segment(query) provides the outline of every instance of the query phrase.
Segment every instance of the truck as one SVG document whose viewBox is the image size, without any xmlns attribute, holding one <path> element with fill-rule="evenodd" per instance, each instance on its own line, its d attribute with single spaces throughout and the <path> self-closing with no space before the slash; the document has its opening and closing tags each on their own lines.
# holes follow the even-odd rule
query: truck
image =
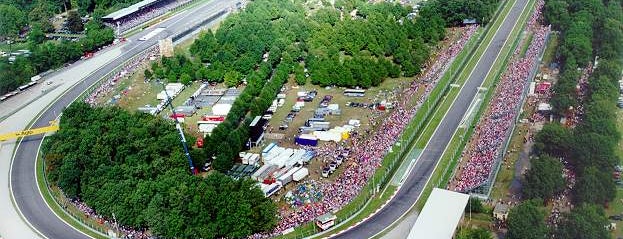
<svg viewBox="0 0 623 239">
<path fill-rule="evenodd" d="M 315 136 L 308 134 L 302 134 L 296 137 L 295 138 L 295 143 L 305 146 L 317 146 L 318 142 L 318 140 Z"/>
<path fill-rule="evenodd" d="M 324 117 L 321 117 L 317 118 L 312 118 L 308 119 L 305 123 L 305 127 L 306 126 L 310 127 L 313 122 L 324 122 L 325 120 L 325 118 Z"/>
<path fill-rule="evenodd" d="M 288 172 L 280 176 L 280 177 L 276 180 L 282 183 L 282 185 L 286 185 L 293 180 L 293 175 L 297 172 L 302 169 L 302 166 L 301 166 L 290 168 Z"/>
<path fill-rule="evenodd" d="M 324 121 L 318 122 L 318 121 L 316 122 L 310 122 L 310 127 L 312 127 L 321 130 L 328 130 L 330 127 L 330 122 L 326 122 Z"/>
<path fill-rule="evenodd" d="M 283 186 L 279 181 L 273 183 L 268 185 L 266 184 L 261 184 L 260 187 L 266 198 L 271 196 L 280 190 Z"/>
</svg>

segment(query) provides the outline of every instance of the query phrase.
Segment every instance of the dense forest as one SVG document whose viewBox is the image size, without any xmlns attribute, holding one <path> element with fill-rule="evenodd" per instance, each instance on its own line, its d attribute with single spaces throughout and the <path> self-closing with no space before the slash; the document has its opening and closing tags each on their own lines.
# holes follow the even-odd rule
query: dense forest
<svg viewBox="0 0 623 239">
<path fill-rule="evenodd" d="M 620 1 L 580 0 L 547 0 L 545 6 L 544 19 L 560 32 L 561 38 L 557 53 L 561 71 L 559 79 L 553 88 L 554 94 L 551 102 L 557 117 L 568 116 L 580 110 L 581 122 L 576 128 L 570 128 L 558 123 L 548 123 L 535 137 L 535 153 L 540 158 L 534 161 L 524 180 L 524 197 L 548 199 L 564 189 L 565 184 L 561 182 L 561 165 L 556 158 L 561 157 L 570 162 L 577 177 L 572 193 L 572 201 L 576 207 L 569 213 L 563 214 L 562 224 L 555 230 L 549 232 L 557 238 L 608 238 L 609 234 L 604 227 L 608 223 L 602 208 L 615 198 L 616 188 L 612 175 L 615 165 L 620 164 L 620 159 L 616 152 L 616 148 L 621 137 L 616 125 L 616 105 L 619 94 L 619 79 L 621 79 L 623 48 L 623 13 Z M 594 71 L 588 80 L 588 91 L 586 97 L 579 97 L 576 87 L 581 73 L 578 67 L 589 67 L 596 58 L 597 62 Z M 514 234 L 527 235 L 532 228 L 515 228 Z M 516 213 L 516 218 L 511 220 L 521 220 L 526 214 Z M 540 222 L 544 224 L 544 218 L 540 217 Z M 544 237 L 542 232 L 538 237 Z"/>
<path fill-rule="evenodd" d="M 253 116 L 263 114 L 283 84 L 291 75 L 300 86 L 308 82 L 322 86 L 333 85 L 351 87 L 359 86 L 366 88 L 379 85 L 385 78 L 403 76 L 410 77 L 420 72 L 422 65 L 430 56 L 430 52 L 445 35 L 445 27 L 458 24 L 454 22 L 447 23 L 441 16 L 445 14 L 456 13 L 467 18 L 488 19 L 493 11 L 464 12 L 463 8 L 441 8 L 447 4 L 460 5 L 462 1 L 454 0 L 430 1 L 419 9 L 419 13 L 414 17 L 412 8 L 390 3 L 369 4 L 360 0 L 336 1 L 334 5 L 326 5 L 309 10 L 306 1 L 257 0 L 249 3 L 244 11 L 227 18 L 215 32 L 209 31 L 202 34 L 191 46 L 192 59 L 182 55 L 163 59 L 161 63 L 154 63 L 146 75 L 171 81 L 207 80 L 211 82 L 224 82 L 228 86 L 235 86 L 246 80 L 247 86 L 233 106 L 225 122 L 219 125 L 205 142 L 208 158 L 215 158 L 214 168 L 224 172 L 233 166 L 232 158 L 243 148 L 248 136 L 248 123 Z M 496 9 L 496 0 L 473 3 L 483 9 Z"/>
<path fill-rule="evenodd" d="M 64 111 L 60 125 L 61 129 L 47 140 L 42 149 L 46 165 L 47 175 L 50 182 L 59 186 L 68 197 L 80 199 L 96 210 L 98 214 L 111 218 L 113 213 L 121 224 L 139 228 L 149 228 L 154 234 L 169 238 L 214 238 L 225 237 L 238 238 L 257 232 L 271 229 L 276 223 L 276 207 L 270 199 L 266 198 L 250 179 L 235 180 L 217 172 L 211 173 L 205 178 L 190 175 L 174 125 L 169 121 L 141 113 L 132 114 L 118 108 L 93 108 L 83 103 L 75 103 Z"/>
</svg>

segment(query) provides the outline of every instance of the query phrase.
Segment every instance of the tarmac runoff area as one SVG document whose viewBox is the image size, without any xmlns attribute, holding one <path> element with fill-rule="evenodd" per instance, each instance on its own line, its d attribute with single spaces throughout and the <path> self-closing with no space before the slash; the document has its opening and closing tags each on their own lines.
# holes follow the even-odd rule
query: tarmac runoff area
<svg viewBox="0 0 623 239">
<path fill-rule="evenodd" d="M 49 120 L 56 118 L 63 108 L 91 84 L 132 56 L 141 52 L 161 39 L 172 33 L 181 31 L 189 28 L 191 23 L 210 16 L 234 4 L 224 0 L 213 0 L 189 10 L 187 10 L 159 24 L 129 38 L 127 42 L 103 51 L 92 58 L 88 60 L 75 63 L 64 70 L 48 76 L 45 81 L 51 80 L 52 84 L 46 89 L 41 86 L 34 87 L 6 102 L 0 104 L 0 118 L 5 118 L 0 124 L 0 133 L 22 130 L 27 127 L 30 122 L 59 96 L 66 92 L 67 94 L 61 98 L 34 123 L 33 127 L 39 127 L 47 125 Z M 7 141 L 0 144 L 0 175 L 0 208 L 0 234 L 5 238 L 41 238 L 43 233 L 48 238 L 90 238 L 77 231 L 59 219 L 44 202 L 35 181 L 34 163 L 41 136 L 26 137 L 22 142 L 13 161 L 12 156 L 16 144 L 15 140 Z M 159 26 L 168 26 L 167 30 L 147 41 L 138 41 L 138 39 Z M 29 219 L 22 218 L 16 209 L 18 204 L 22 215 Z M 11 198 L 10 193 L 14 193 L 15 199 Z M 42 232 L 35 232 L 33 228 L 36 228 Z M 226 14 L 218 19 L 223 20 Z"/>
<path fill-rule="evenodd" d="M 52 85 L 45 85 L 45 83 L 41 83 L 25 92 L 19 94 L 12 98 L 8 101 L 0 105 L 0 115 L 4 116 L 16 110 L 16 112 L 0 122 L 0 132 L 5 133 L 22 130 L 26 127 L 38 112 L 40 112 L 58 96 L 88 75 L 107 63 L 121 54 L 121 49 L 116 47 L 85 61 L 75 64 L 47 79 L 52 82 Z M 18 214 L 9 194 L 9 172 L 13 151 L 16 141 L 12 140 L 0 143 L 0 176 L 0 206 L 0 219 L 0 234 L 5 238 L 41 238 L 26 223 Z M 37 100 L 36 104 L 24 105 L 31 100 Z M 49 87 L 47 92 L 43 93 L 42 91 L 45 87 Z"/>
</svg>

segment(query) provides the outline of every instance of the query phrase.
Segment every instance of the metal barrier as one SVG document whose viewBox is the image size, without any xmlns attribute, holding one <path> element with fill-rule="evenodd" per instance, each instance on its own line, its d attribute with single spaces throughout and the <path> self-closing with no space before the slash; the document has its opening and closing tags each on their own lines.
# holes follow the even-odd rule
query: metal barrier
<svg viewBox="0 0 623 239">
<path fill-rule="evenodd" d="M 517 113 L 513 121 L 510 126 L 511 130 L 505 135 L 504 146 L 501 150 L 499 150 L 494 161 L 494 170 L 491 171 L 486 181 L 481 185 L 469 191 L 476 194 L 478 197 L 485 198 L 489 198 L 491 192 L 499 171 L 500 169 L 501 163 L 506 155 L 509 146 L 513 135 L 515 130 L 516 123 L 520 120 L 520 115 L 519 113 L 522 108 L 524 104 L 518 104 L 514 110 Z M 529 83 L 535 76 L 538 70 L 538 66 L 541 62 L 544 52 L 546 44 L 539 50 L 540 52 L 538 58 L 534 63 L 531 71 L 528 76 L 525 80 L 526 81 L 524 87 L 521 97 L 521 102 L 525 102 L 529 87 Z M 545 38 L 545 43 L 549 41 L 550 32 L 548 32 Z"/>
<path fill-rule="evenodd" d="M 343 217 L 336 218 L 336 225 L 348 220 L 356 214 L 360 213 L 376 194 L 377 189 L 383 188 L 387 185 L 405 156 L 410 150 L 414 146 L 416 137 L 421 134 L 425 123 L 432 116 L 433 112 L 440 102 L 443 96 L 447 94 L 452 84 L 464 68 L 467 62 L 476 51 L 478 46 L 485 38 L 491 28 L 491 23 L 484 28 L 485 30 L 478 37 L 477 41 L 469 41 L 463 48 L 468 49 L 471 47 L 470 51 L 456 67 L 452 64 L 446 67 L 441 74 L 443 78 L 449 69 L 450 73 L 449 78 L 435 98 L 427 98 L 419 107 L 418 112 L 408 124 L 400 135 L 398 140 L 400 149 L 391 159 L 391 162 L 383 173 L 378 183 L 369 181 L 374 179 L 374 175 L 371 177 L 360 193 L 358 197 L 362 196 L 366 199 L 358 203 L 355 210 L 350 211 Z M 310 230 L 296 232 L 295 238 L 297 239 L 310 237 L 320 232 L 314 227 Z M 492 20 L 498 17 L 506 3 L 499 6 Z M 416 122 L 415 119 L 419 112 L 424 112 L 422 119 Z M 395 143 L 391 150 L 392 153 L 397 145 Z M 412 132 L 407 136 L 403 132 Z M 419 111 L 425 107 L 427 111 Z M 436 87 L 431 93 L 435 91 Z M 384 155 L 386 156 L 389 151 Z"/>
</svg>

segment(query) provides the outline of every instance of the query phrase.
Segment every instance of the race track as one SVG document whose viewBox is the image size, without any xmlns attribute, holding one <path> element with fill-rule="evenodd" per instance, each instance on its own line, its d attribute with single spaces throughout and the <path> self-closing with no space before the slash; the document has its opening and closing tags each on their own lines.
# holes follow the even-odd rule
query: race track
<svg viewBox="0 0 623 239">
<path fill-rule="evenodd" d="M 416 162 L 408 177 L 395 196 L 389 203 L 376 214 L 367 220 L 354 227 L 339 234 L 334 238 L 352 239 L 371 238 L 388 227 L 394 222 L 400 219 L 402 215 L 409 211 L 411 207 L 415 204 L 426 184 L 428 180 L 431 176 L 444 150 L 448 144 L 455 130 L 477 92 L 477 88 L 481 85 L 496 59 L 505 42 L 509 37 L 513 27 L 518 21 L 521 14 L 524 8 L 527 4 L 529 0 L 517 0 L 482 56 L 468 79 L 461 90 L 457 98 L 450 108 Z"/>
<path fill-rule="evenodd" d="M 156 44 L 158 40 L 192 28 L 199 22 L 233 6 L 238 1 L 224 0 L 213 0 L 207 3 L 183 12 L 172 17 L 129 38 L 127 43 L 122 47 L 122 54 L 91 74 L 64 94 L 40 115 L 31 127 L 35 128 L 48 125 L 51 120 L 55 119 L 61 111 L 95 82 L 131 57 Z M 52 239 L 68 239 L 91 238 L 79 232 L 58 218 L 45 203 L 37 186 L 35 174 L 35 161 L 42 138 L 42 136 L 33 136 L 25 138 L 17 144 L 15 154 L 12 160 L 10 175 L 10 185 L 15 202 L 23 217 L 44 237 Z M 158 27 L 165 27 L 165 30 L 146 41 L 137 40 Z M 226 15 L 214 20 L 220 20 Z"/>
</svg>

